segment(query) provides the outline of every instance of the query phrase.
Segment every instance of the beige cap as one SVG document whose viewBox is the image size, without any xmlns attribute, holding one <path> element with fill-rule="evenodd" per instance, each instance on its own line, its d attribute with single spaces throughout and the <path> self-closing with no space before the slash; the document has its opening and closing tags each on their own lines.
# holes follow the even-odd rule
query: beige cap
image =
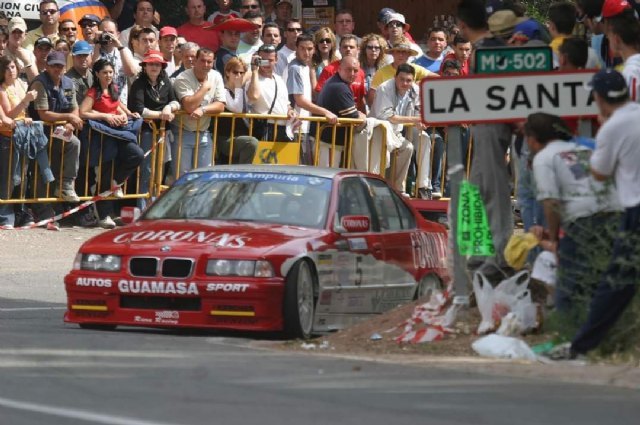
<svg viewBox="0 0 640 425">
<path fill-rule="evenodd" d="M 8 26 L 8 32 L 11 33 L 16 29 L 18 29 L 22 31 L 23 32 L 27 32 L 27 26 L 24 20 L 20 17 L 14 17 L 10 19 Z"/>
</svg>

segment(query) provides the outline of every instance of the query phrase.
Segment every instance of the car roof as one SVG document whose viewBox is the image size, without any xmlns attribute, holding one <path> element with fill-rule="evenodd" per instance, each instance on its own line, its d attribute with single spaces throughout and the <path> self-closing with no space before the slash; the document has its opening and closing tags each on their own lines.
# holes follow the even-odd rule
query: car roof
<svg viewBox="0 0 640 425">
<path fill-rule="evenodd" d="M 193 170 L 190 172 L 219 171 L 250 172 L 269 173 L 278 173 L 304 175 L 308 175 L 316 177 L 333 178 L 338 174 L 347 173 L 352 174 L 354 173 L 369 174 L 350 170 L 334 168 L 299 165 L 288 165 L 266 164 L 255 165 L 251 164 L 236 164 L 232 165 L 219 165 Z"/>
</svg>

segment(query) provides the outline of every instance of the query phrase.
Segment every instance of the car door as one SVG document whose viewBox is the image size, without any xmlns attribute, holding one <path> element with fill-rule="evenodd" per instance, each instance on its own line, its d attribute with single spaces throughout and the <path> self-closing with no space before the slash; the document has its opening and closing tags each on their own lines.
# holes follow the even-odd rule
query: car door
<svg viewBox="0 0 640 425">
<path fill-rule="evenodd" d="M 415 218 L 412 212 L 386 182 L 375 178 L 365 178 L 371 198 L 374 211 L 378 219 L 380 230 L 379 234 L 384 250 L 385 265 L 384 270 L 384 294 L 379 306 L 380 311 L 395 307 L 412 299 L 416 289 L 416 278 L 419 267 L 419 255 L 417 251 L 421 245 L 417 241 L 418 235 Z"/>
<path fill-rule="evenodd" d="M 371 202 L 365 185 L 359 176 L 350 176 L 339 181 L 337 203 L 333 220 L 333 225 L 336 236 L 333 246 L 321 254 L 319 263 L 320 289 L 317 314 L 343 315 L 366 314 L 371 313 L 371 291 L 382 286 L 383 280 L 384 250 L 375 214 L 371 209 Z M 346 231 L 341 224 L 343 217 L 368 217 L 370 225 L 367 231 Z"/>
</svg>

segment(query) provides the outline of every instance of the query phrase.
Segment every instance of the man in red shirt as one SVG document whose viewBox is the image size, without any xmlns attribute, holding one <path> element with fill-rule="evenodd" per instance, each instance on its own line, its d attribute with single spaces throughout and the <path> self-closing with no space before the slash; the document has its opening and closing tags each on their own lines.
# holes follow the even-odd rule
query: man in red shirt
<svg viewBox="0 0 640 425">
<path fill-rule="evenodd" d="M 354 81 L 350 85 L 358 110 L 365 112 L 365 97 L 366 93 L 365 82 L 365 75 L 363 70 L 360 67 Z M 352 34 L 347 34 L 342 36 L 339 49 L 342 57 L 351 56 L 357 58 L 358 50 L 357 37 Z M 320 76 L 314 89 L 316 93 L 319 93 L 327 80 L 338 72 L 340 65 L 340 59 L 331 63 L 324 68 Z"/>
<path fill-rule="evenodd" d="M 208 48 L 214 52 L 218 51 L 219 43 L 219 39 L 216 34 L 210 31 L 205 31 L 202 29 L 211 25 L 211 24 L 204 19 L 206 9 L 203 0 L 188 0 L 185 10 L 189 20 L 184 24 L 177 28 L 178 35 L 183 37 L 188 41 L 197 43 L 200 47 L 204 47 Z"/>
<path fill-rule="evenodd" d="M 443 67 L 445 62 L 452 59 L 457 60 L 461 65 L 460 76 L 464 76 L 469 74 L 469 59 L 471 55 L 471 43 L 467 39 L 460 35 L 454 37 L 453 46 L 454 52 L 450 53 L 443 58 L 441 67 L 439 72 L 442 76 L 443 71 Z"/>
</svg>

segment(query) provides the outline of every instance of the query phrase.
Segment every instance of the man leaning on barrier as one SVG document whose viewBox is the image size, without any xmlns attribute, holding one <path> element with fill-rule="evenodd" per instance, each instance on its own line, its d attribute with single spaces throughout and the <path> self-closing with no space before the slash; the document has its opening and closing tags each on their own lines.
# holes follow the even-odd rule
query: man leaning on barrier
<svg viewBox="0 0 640 425">
<path fill-rule="evenodd" d="M 224 83 L 221 75 L 213 69 L 214 53 L 207 48 L 201 48 L 196 55 L 194 67 L 181 73 L 174 81 L 175 94 L 188 116 L 181 115 L 174 121 L 176 141 L 172 145 L 172 154 L 173 168 L 178 177 L 193 168 L 212 165 L 212 151 L 213 151 L 211 134 L 209 128 L 211 121 L 211 117 L 205 114 L 217 114 L 224 110 L 225 100 Z"/>
<path fill-rule="evenodd" d="M 75 192 L 74 183 L 78 172 L 80 141 L 72 132 L 82 130 L 83 122 L 79 116 L 75 90 L 75 86 L 72 80 L 64 75 L 66 59 L 62 52 L 53 51 L 47 56 L 46 69 L 31 84 L 30 89 L 37 90 L 37 97 L 28 110 L 33 119 L 57 123 L 65 129 L 65 139 L 51 137 L 52 148 L 51 163 L 53 172 L 57 180 L 62 182 L 56 184 L 55 195 L 68 202 L 76 202 L 80 200 Z M 40 219 L 53 216 L 53 208 L 40 204 L 32 208 Z M 46 189 L 39 180 L 37 186 L 37 197 L 47 196 Z M 52 129 L 45 125 L 45 133 L 52 134 Z"/>
</svg>

